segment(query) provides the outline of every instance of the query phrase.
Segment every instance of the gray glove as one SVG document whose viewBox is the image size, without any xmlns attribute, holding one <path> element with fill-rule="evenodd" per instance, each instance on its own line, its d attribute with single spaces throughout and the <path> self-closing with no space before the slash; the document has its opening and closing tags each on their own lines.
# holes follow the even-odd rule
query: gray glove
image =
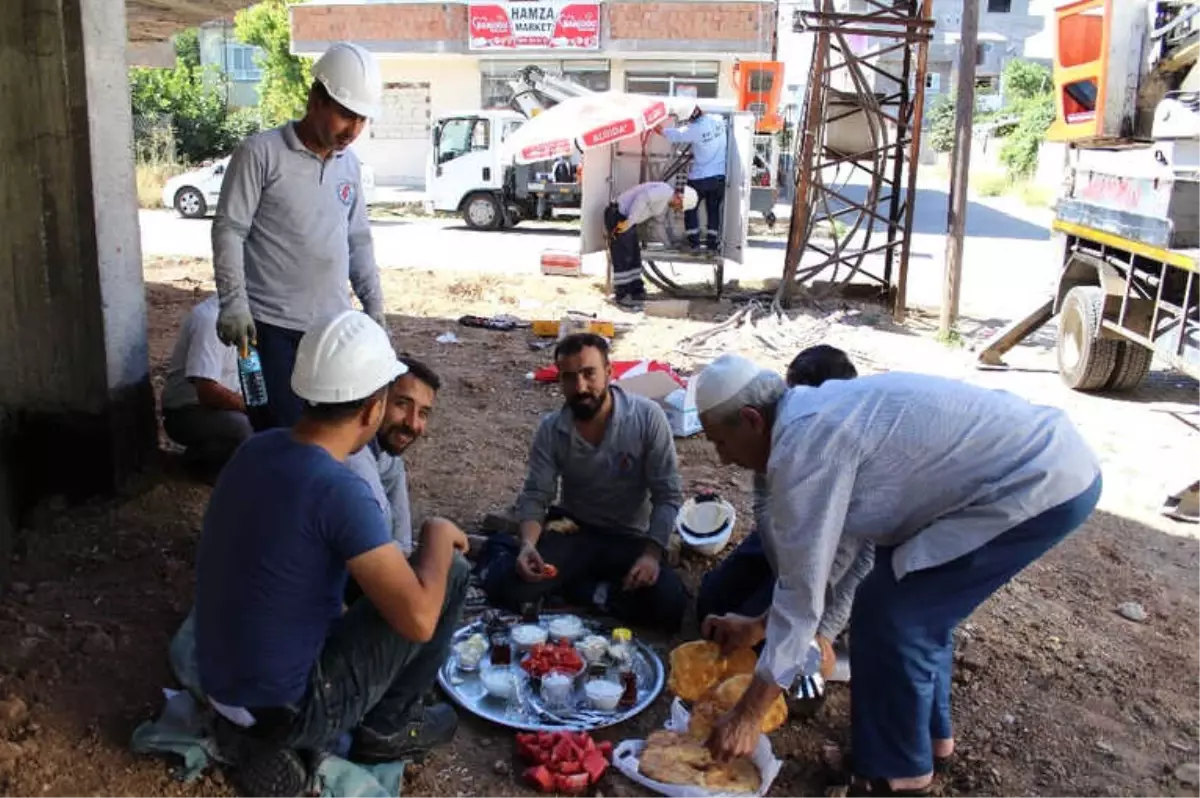
<svg viewBox="0 0 1200 798">
<path fill-rule="evenodd" d="M 797 698 L 807 700 L 823 698 L 825 681 L 821 674 L 822 654 L 820 646 L 814 639 L 805 655 L 805 659 L 801 674 L 797 679 L 795 685 Z"/>
<path fill-rule="evenodd" d="M 220 340 L 227 345 L 241 347 L 243 343 L 256 342 L 256 330 L 254 322 L 246 305 L 236 304 L 230 307 L 222 306 L 217 321 L 217 333 Z"/>
</svg>

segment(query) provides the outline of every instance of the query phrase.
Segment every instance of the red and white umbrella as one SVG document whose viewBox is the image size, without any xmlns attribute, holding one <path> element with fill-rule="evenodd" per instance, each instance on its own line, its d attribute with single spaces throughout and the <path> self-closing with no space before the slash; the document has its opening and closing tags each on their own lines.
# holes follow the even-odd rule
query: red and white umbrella
<svg viewBox="0 0 1200 798">
<path fill-rule="evenodd" d="M 669 113 L 664 99 L 615 92 L 603 92 L 595 94 L 569 98 L 527 121 L 507 139 L 503 148 L 519 163 L 538 162 L 613 143 L 642 134 L 664 121 Z"/>
</svg>

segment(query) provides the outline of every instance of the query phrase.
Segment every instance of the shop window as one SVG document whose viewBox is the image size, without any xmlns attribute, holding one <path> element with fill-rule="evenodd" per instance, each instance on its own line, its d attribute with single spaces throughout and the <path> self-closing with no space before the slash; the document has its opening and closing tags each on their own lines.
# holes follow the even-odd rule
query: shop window
<svg viewBox="0 0 1200 798">
<path fill-rule="evenodd" d="M 626 64 L 625 92 L 661 96 L 682 96 L 709 99 L 718 97 L 718 79 L 720 64 L 714 61 L 631 61 Z"/>
</svg>

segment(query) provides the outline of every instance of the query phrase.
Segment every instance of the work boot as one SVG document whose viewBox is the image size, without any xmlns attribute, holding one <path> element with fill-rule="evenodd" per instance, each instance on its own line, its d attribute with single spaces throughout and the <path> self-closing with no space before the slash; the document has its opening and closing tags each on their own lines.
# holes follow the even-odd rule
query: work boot
<svg viewBox="0 0 1200 798">
<path fill-rule="evenodd" d="M 300 753 L 272 742 L 256 738 L 249 730 L 239 728 L 223 717 L 217 717 L 214 724 L 214 737 L 222 761 L 227 763 L 229 779 L 240 796 L 268 796 L 272 798 L 284 798 L 304 795 L 307 791 L 310 775 L 309 769 Z"/>
<path fill-rule="evenodd" d="M 457 713 L 446 702 L 424 707 L 419 718 L 406 722 L 398 729 L 389 733 L 380 733 L 363 724 L 355 731 L 353 744 L 349 756 L 350 760 L 366 764 L 406 760 L 421 761 L 434 747 L 450 742 L 454 737 L 458 723 Z"/>
</svg>

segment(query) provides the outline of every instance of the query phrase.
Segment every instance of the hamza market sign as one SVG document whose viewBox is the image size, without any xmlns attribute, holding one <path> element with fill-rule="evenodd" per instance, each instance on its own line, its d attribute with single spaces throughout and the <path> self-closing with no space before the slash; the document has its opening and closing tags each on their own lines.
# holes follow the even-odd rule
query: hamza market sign
<svg viewBox="0 0 1200 798">
<path fill-rule="evenodd" d="M 468 6 L 469 50 L 599 50 L 600 16 L 600 5 L 598 0 L 575 2 L 571 0 L 510 0 L 506 2 L 477 2 L 473 0 Z"/>
</svg>

